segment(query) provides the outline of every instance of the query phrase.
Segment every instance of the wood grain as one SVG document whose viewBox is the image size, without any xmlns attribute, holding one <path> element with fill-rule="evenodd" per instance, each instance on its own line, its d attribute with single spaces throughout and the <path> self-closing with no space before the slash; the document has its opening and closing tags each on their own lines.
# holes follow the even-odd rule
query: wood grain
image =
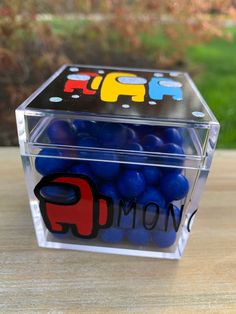
<svg viewBox="0 0 236 314">
<path fill-rule="evenodd" d="M 0 155 L 1 178 L 0 191 L 1 200 L 0 207 L 0 313 L 12 312 L 35 313 L 43 312 L 48 313 L 178 313 L 236 313 L 236 151 L 217 151 L 208 181 L 184 256 L 180 261 L 163 260 L 100 254 L 73 251 L 53 250 L 38 248 L 35 238 L 18 148 L 0 148 Z"/>
</svg>

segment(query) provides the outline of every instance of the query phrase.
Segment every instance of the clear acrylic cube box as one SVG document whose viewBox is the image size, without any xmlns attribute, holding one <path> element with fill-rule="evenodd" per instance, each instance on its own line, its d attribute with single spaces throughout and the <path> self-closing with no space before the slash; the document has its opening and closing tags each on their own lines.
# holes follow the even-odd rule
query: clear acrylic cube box
<svg viewBox="0 0 236 314">
<path fill-rule="evenodd" d="M 31 210 L 39 247 L 67 249 L 128 255 L 177 259 L 181 257 L 187 241 L 211 164 L 219 131 L 219 124 L 187 73 L 142 69 L 76 65 L 64 65 L 55 73 L 16 110 L 16 116 L 20 149 L 28 191 Z"/>
</svg>

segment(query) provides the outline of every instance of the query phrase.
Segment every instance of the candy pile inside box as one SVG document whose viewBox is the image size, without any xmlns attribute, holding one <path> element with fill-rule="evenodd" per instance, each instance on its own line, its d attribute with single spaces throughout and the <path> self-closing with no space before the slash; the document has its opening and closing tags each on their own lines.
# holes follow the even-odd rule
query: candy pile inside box
<svg viewBox="0 0 236 314">
<path fill-rule="evenodd" d="M 119 209 L 115 207 L 114 221 L 111 227 L 100 232 L 99 236 L 102 241 L 110 243 L 118 243 L 126 239 L 132 244 L 147 245 L 152 242 L 161 247 L 170 247 L 176 240 L 176 231 L 173 224 L 169 219 L 167 228 L 165 232 L 165 224 L 168 212 L 168 205 L 171 201 L 183 199 L 187 195 L 189 188 L 188 180 L 182 173 L 182 168 L 162 168 L 140 164 L 140 161 L 145 163 L 145 156 L 138 157 L 134 155 L 126 156 L 127 163 L 120 163 L 115 152 L 106 157 L 103 152 L 98 152 L 96 158 L 112 160 L 113 162 L 74 160 L 36 157 L 35 168 L 43 176 L 59 172 L 66 172 L 74 174 L 81 174 L 89 177 L 96 185 L 99 192 L 112 198 L 113 202 L 118 205 L 119 200 L 136 200 L 140 208 L 135 218 L 132 210 L 126 215 L 121 216 L 120 222 L 118 218 Z M 179 154 L 185 154 L 182 147 L 183 139 L 181 133 L 175 128 L 160 128 L 152 131 L 152 127 L 125 125 L 118 123 L 95 122 L 75 120 L 71 123 L 63 120 L 56 120 L 51 122 L 47 129 L 47 136 L 52 143 L 63 145 L 67 144 L 85 147 L 108 147 L 112 149 L 121 149 L 141 152 L 146 151 Z M 76 196 L 66 190 L 50 187 L 43 190 L 44 198 L 62 199 L 66 201 Z M 143 217 L 143 208 L 151 202 L 155 202 L 160 208 L 158 222 L 153 229 L 157 213 L 157 206 L 151 204 L 147 208 L 144 227 L 141 221 Z M 176 220 L 180 220 L 180 211 L 178 207 L 174 206 Z M 39 156 L 51 154 L 48 149 L 44 148 L 39 152 Z M 86 157 L 87 152 L 78 152 L 78 159 Z M 57 150 L 56 155 L 63 157 L 63 151 Z"/>
<path fill-rule="evenodd" d="M 18 131 L 22 157 L 29 190 L 30 202 L 39 245 L 45 247 L 77 249 L 111 253 L 173 258 L 179 258 L 185 246 L 209 169 L 217 138 L 219 125 L 187 76 L 179 72 L 164 72 L 133 70 L 128 72 L 123 69 L 69 66 L 61 69 L 34 95 L 17 110 Z"/>
</svg>

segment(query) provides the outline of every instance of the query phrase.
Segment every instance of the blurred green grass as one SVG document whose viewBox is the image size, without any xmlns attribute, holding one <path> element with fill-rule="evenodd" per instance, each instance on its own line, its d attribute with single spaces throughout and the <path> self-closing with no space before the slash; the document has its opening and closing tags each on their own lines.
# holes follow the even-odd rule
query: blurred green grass
<svg viewBox="0 0 236 314">
<path fill-rule="evenodd" d="M 188 49 L 187 59 L 191 66 L 192 67 L 198 68 L 198 73 L 193 78 L 203 96 L 221 124 L 221 129 L 218 144 L 218 148 L 236 148 L 236 29 L 235 27 L 228 30 L 232 33 L 233 37 L 232 41 L 226 41 L 222 39 L 215 39 L 208 43 L 194 46 Z"/>
</svg>

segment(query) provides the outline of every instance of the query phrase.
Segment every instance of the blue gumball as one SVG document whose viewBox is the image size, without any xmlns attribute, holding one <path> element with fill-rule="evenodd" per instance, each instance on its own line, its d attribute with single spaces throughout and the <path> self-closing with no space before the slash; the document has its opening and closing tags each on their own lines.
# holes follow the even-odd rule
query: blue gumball
<svg viewBox="0 0 236 314">
<path fill-rule="evenodd" d="M 175 230 L 176 232 L 180 224 L 181 218 L 181 212 L 179 208 L 177 206 L 173 205 L 173 216 L 174 216 L 173 218 L 170 210 L 169 209 L 171 208 L 165 208 L 161 209 L 160 214 L 158 219 L 157 228 L 162 231 L 172 231 Z"/>
<path fill-rule="evenodd" d="M 162 167 L 161 170 L 163 175 L 169 174 L 170 173 L 181 174 L 183 169 L 180 167 Z"/>
<path fill-rule="evenodd" d="M 120 200 L 119 194 L 115 186 L 114 185 L 114 184 L 108 182 L 108 183 L 103 184 L 100 188 L 100 193 L 111 198 L 112 198 L 113 202 L 116 203 Z"/>
<path fill-rule="evenodd" d="M 90 138 L 94 139 L 96 138 L 92 137 L 87 133 L 78 133 L 76 139 L 76 143 L 79 143 L 82 139 L 86 138 Z"/>
<path fill-rule="evenodd" d="M 63 145 L 73 145 L 75 144 L 76 136 L 75 132 L 73 128 L 69 122 L 62 120 L 53 120 L 49 125 L 47 129 L 47 133 L 48 137 L 51 142 L 51 143 Z"/>
<path fill-rule="evenodd" d="M 107 229 L 101 230 L 100 237 L 100 238 L 103 242 L 110 243 L 118 243 L 122 241 L 124 237 L 124 231 L 122 229 L 114 228 L 116 227 L 112 227 Z"/>
<path fill-rule="evenodd" d="M 77 164 L 75 165 L 69 169 L 69 172 L 73 174 L 80 174 L 88 176 L 94 183 L 97 183 L 97 180 L 95 176 L 90 169 L 90 167 L 88 165 L 84 164 Z"/>
<path fill-rule="evenodd" d="M 45 176 L 46 175 L 61 172 L 66 172 L 68 168 L 69 168 L 73 165 L 74 161 L 69 159 L 65 159 L 63 158 L 63 154 L 61 151 L 52 149 L 44 148 L 39 153 L 35 160 L 35 167 L 37 171 L 41 174 Z M 51 157 L 41 157 L 43 156 L 53 156 Z"/>
<path fill-rule="evenodd" d="M 131 244 L 143 246 L 148 245 L 150 241 L 150 231 L 145 230 L 145 229 L 140 227 L 140 228 L 135 229 L 127 230 L 127 234 L 128 240 Z"/>
<path fill-rule="evenodd" d="M 117 177 L 119 173 L 120 169 L 120 165 L 117 158 L 115 154 L 97 153 L 95 157 L 96 158 L 97 158 L 102 161 L 89 161 L 90 165 L 90 166 L 94 174 L 98 176 L 100 178 L 106 180 L 111 180 Z M 106 162 L 103 161 L 107 159 L 113 161 L 111 162 L 108 161 Z"/>
<path fill-rule="evenodd" d="M 85 133 L 87 133 L 86 124 L 86 122 L 82 120 L 77 120 L 79 119 L 75 120 L 74 120 L 72 124 L 76 132 L 76 134 Z"/>
<path fill-rule="evenodd" d="M 153 229 L 156 225 L 157 224 L 160 213 L 165 206 L 165 200 L 164 198 L 158 189 L 148 186 L 145 190 L 143 194 L 138 198 L 138 202 L 139 206 L 141 206 L 143 210 L 142 214 L 143 216 L 143 225 L 145 225 L 149 230 L 149 228 Z"/>
<path fill-rule="evenodd" d="M 152 238 L 154 243 L 159 247 L 162 248 L 167 248 L 173 245 L 176 239 L 176 233 L 174 230 L 170 231 L 166 231 L 156 230 L 157 231 L 153 232 Z"/>
<path fill-rule="evenodd" d="M 142 141 L 143 148 L 145 151 L 154 152 L 159 152 L 161 149 L 163 145 L 163 141 L 158 137 L 152 134 L 149 134 L 144 137 Z"/>
<path fill-rule="evenodd" d="M 73 126 L 75 130 L 77 135 L 81 133 L 85 133 L 93 137 L 96 137 L 98 134 L 100 125 L 99 123 L 94 121 L 80 120 L 77 119 L 73 121 Z"/>
<path fill-rule="evenodd" d="M 99 134 L 99 139 L 104 147 L 109 148 L 121 148 L 125 146 L 127 138 L 127 129 L 124 125 L 117 123 L 105 123 L 100 127 Z"/>
<path fill-rule="evenodd" d="M 135 224 L 134 216 L 133 212 L 132 212 L 127 215 L 125 215 L 121 213 L 120 218 L 120 220 L 118 214 L 117 215 L 117 225 L 119 228 L 126 229 L 132 229 Z"/>
<path fill-rule="evenodd" d="M 180 146 L 183 144 L 183 138 L 179 130 L 178 129 L 169 127 L 170 128 L 164 128 L 161 133 L 163 139 L 165 143 L 174 143 Z"/>
<path fill-rule="evenodd" d="M 92 136 L 95 137 L 97 137 L 100 131 L 100 126 L 101 128 L 102 123 L 97 122 L 93 121 L 85 121 L 86 131 L 88 133 Z"/>
<path fill-rule="evenodd" d="M 174 143 L 169 143 L 164 145 L 163 145 L 161 149 L 161 152 L 166 153 L 173 154 L 184 155 L 184 151 L 183 151 L 182 147 Z"/>
<path fill-rule="evenodd" d="M 133 211 L 131 211 L 127 214 L 121 211 L 120 213 L 117 211 L 114 216 L 114 221 L 116 226 L 123 229 L 131 229 L 140 226 L 140 220 L 138 214 Z"/>
<path fill-rule="evenodd" d="M 139 151 L 143 151 L 143 149 L 141 145 L 136 142 L 132 143 L 126 146 L 125 148 L 128 150 Z"/>
<path fill-rule="evenodd" d="M 121 175 L 118 180 L 117 186 L 119 191 L 124 198 L 129 198 L 136 197 L 142 194 L 145 189 L 146 183 L 145 184 L 145 179 L 142 173 L 138 171 L 134 170 L 125 170 Z"/>
<path fill-rule="evenodd" d="M 184 156 L 173 156 L 172 158 L 166 157 L 165 160 L 166 163 L 172 166 L 177 166 L 175 167 L 163 167 L 162 169 L 163 173 L 167 173 L 171 172 L 180 173 L 182 172 L 182 168 L 179 166 L 182 166 L 184 162 Z M 184 152 L 181 146 L 178 145 L 173 143 L 169 143 L 162 146 L 161 152 L 165 153 L 166 154 L 180 155 L 184 155 Z"/>
<path fill-rule="evenodd" d="M 159 168 L 155 166 L 145 166 L 142 170 L 142 172 L 144 176 L 147 183 L 151 185 L 153 184 L 157 185 L 160 180 L 162 174 L 160 168 Z"/>
<path fill-rule="evenodd" d="M 127 144 L 132 144 L 130 143 L 136 142 L 138 141 L 138 137 L 135 131 L 136 130 L 131 129 L 133 128 L 127 127 L 126 131 L 126 135 L 127 139 L 126 138 Z"/>
<path fill-rule="evenodd" d="M 170 202 L 174 200 L 179 200 L 185 197 L 187 194 L 189 190 L 189 183 L 186 177 L 180 174 L 174 173 L 169 173 L 164 176 L 163 177 L 160 182 L 160 190 L 161 192 L 165 197 L 168 202 Z"/>
<path fill-rule="evenodd" d="M 156 203 L 160 208 L 164 208 L 165 206 L 165 200 L 163 196 L 158 189 L 150 186 L 148 186 L 143 193 L 138 199 L 138 203 L 143 207 L 149 203 L 152 202 L 152 203 Z M 148 207 L 151 208 L 151 207 L 152 206 Z"/>
<path fill-rule="evenodd" d="M 76 144 L 77 146 L 88 147 L 95 148 L 93 147 L 98 147 L 99 145 L 96 139 L 96 138 L 89 136 L 82 137 L 82 136 L 77 139 Z"/>
<path fill-rule="evenodd" d="M 135 131 L 139 138 L 142 138 L 147 135 L 151 133 L 153 133 L 154 127 L 149 125 L 136 125 L 132 124 L 134 125 L 130 125 L 133 130 Z"/>
<path fill-rule="evenodd" d="M 99 145 L 95 137 L 88 136 L 82 137 L 83 136 L 79 137 L 78 138 L 76 142 L 76 146 L 86 147 L 91 148 L 95 148 L 99 147 Z M 79 151 L 78 155 L 82 158 L 87 158 L 91 155 L 90 152 L 83 151 Z"/>
<path fill-rule="evenodd" d="M 145 162 L 146 159 L 145 156 L 140 155 L 133 153 L 132 155 L 128 155 L 125 157 L 125 161 L 129 162 L 125 164 L 125 167 L 131 169 L 139 169 L 142 165 L 138 164 Z M 143 152 L 143 149 L 141 145 L 135 142 L 126 146 L 126 149 L 132 151 Z"/>
</svg>

